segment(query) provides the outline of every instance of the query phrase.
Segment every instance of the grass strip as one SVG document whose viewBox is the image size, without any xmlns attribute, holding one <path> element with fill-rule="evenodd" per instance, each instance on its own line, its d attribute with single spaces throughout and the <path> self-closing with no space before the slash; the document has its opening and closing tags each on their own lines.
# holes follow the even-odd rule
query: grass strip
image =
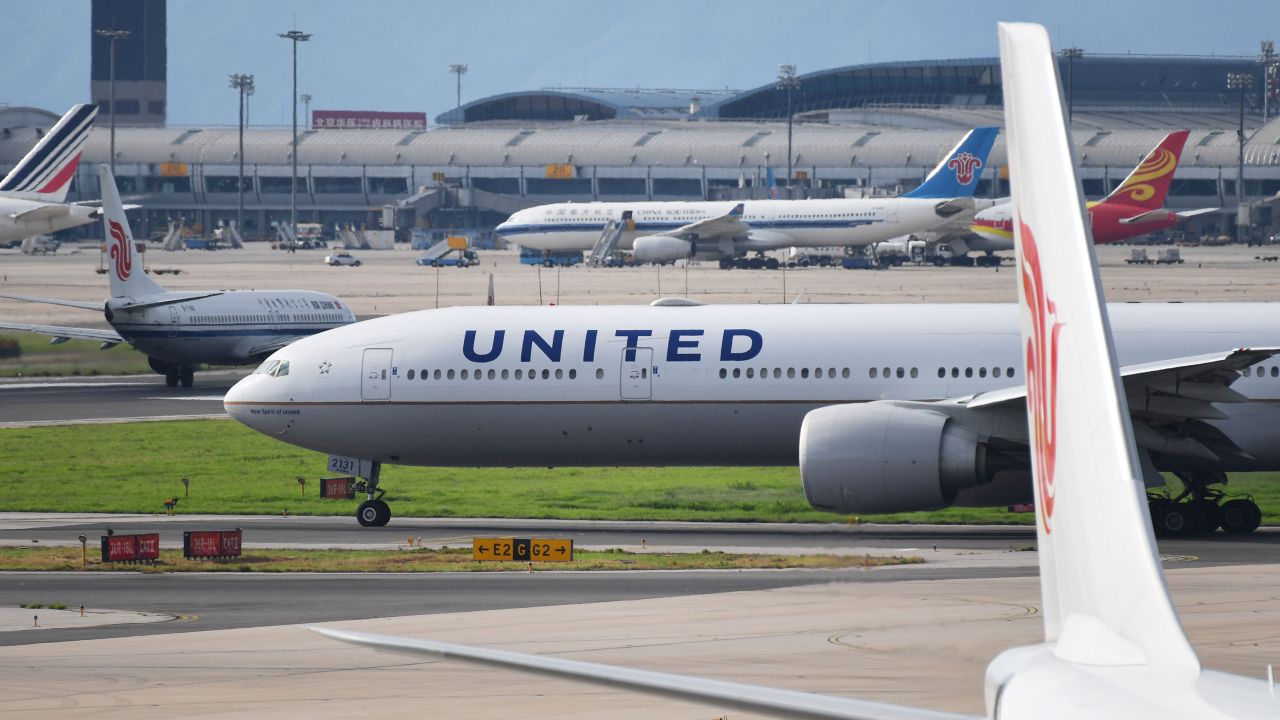
<svg viewBox="0 0 1280 720">
<path fill-rule="evenodd" d="M 187 560 L 179 550 L 162 550 L 160 559 L 154 564 L 104 563 L 92 556 L 87 566 L 82 564 L 80 548 L 13 547 L 0 549 L 0 571 L 61 571 L 169 573 L 173 572 L 358 573 L 500 572 L 562 570 L 574 571 L 826 568 L 855 568 L 922 563 L 919 557 L 881 556 L 734 554 L 707 550 L 697 553 L 632 553 L 617 549 L 601 551 L 575 551 L 573 562 L 539 563 L 507 562 L 475 562 L 470 549 L 435 549 L 419 548 L 392 550 L 288 550 L 246 549 L 243 557 L 221 560 Z"/>
<path fill-rule="evenodd" d="M 271 439 L 236 423 L 223 420 L 186 421 L 0 429 L 0 511 L 60 512 L 161 513 L 167 498 L 178 497 L 178 514 L 316 515 L 353 516 L 358 500 L 321 500 L 318 479 L 325 474 L 326 456 Z M 382 484 L 395 517 L 484 517 L 499 518 L 848 523 L 855 519 L 812 510 L 805 500 L 797 467 L 439 468 L 384 466 Z M 953 508 L 941 511 L 860 517 L 867 522 L 954 524 L 1031 524 L 1034 516 L 1001 508 Z M 1229 493 L 1253 495 L 1263 509 L 1265 524 L 1280 523 L 1280 473 L 1233 473 Z M 180 481 L 190 479 L 189 496 Z"/>
</svg>

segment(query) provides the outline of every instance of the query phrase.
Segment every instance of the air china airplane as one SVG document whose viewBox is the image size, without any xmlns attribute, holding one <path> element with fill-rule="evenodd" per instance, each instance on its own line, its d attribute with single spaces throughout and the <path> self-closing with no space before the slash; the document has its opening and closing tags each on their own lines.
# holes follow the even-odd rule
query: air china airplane
<svg viewBox="0 0 1280 720">
<path fill-rule="evenodd" d="M 1280 716 L 1280 701 L 1273 685 L 1258 679 L 1205 670 L 1181 626 L 1164 578 L 1145 500 L 1141 454 L 1131 434 L 1125 396 L 1132 396 L 1115 356 L 1063 116 L 1055 65 L 1044 29 L 1036 25 L 1000 24 L 1002 72 L 1018 228 L 1020 359 L 1018 370 L 1034 381 L 1021 422 L 1033 429 L 1033 470 L 1045 642 L 1006 650 L 988 664 L 984 686 L 986 717 L 995 720 L 1274 718 Z M 966 716 L 883 703 L 577 661 L 548 654 L 536 655 L 425 640 L 316 628 L 329 637 L 384 650 L 439 657 L 578 680 L 773 716 L 878 720 L 957 720 Z"/>
<path fill-rule="evenodd" d="M 146 275 L 109 167 L 99 166 L 103 196 L 105 236 L 111 238 L 109 275 L 111 296 L 105 303 L 87 303 L 60 299 L 6 295 L 0 297 L 75 307 L 104 313 L 113 330 L 0 322 L 0 329 L 19 330 L 51 335 L 56 343 L 71 338 L 100 340 L 104 349 L 126 342 L 147 355 L 152 369 L 165 376 L 167 386 L 191 387 L 196 367 L 201 364 L 232 365 L 256 363 L 296 339 L 355 322 L 354 313 L 335 297 L 324 293 L 296 290 L 264 291 L 168 291 Z M 288 374 L 287 367 L 275 369 L 278 375 Z"/>
<path fill-rule="evenodd" d="M 1171 228 L 1182 220 L 1216 210 L 1212 208 L 1175 212 L 1163 207 L 1189 131 L 1183 130 L 1168 134 L 1109 196 L 1100 201 L 1087 203 L 1092 235 L 1095 243 L 1113 243 Z M 990 252 L 1013 249 L 1012 204 L 1005 203 L 976 213 L 969 226 L 970 234 L 960 240 L 962 248 L 952 239 L 953 249 L 959 252 L 969 251 Z"/>
<path fill-rule="evenodd" d="M 0 243 L 58 231 L 90 223 L 100 214 L 100 209 L 86 204 L 65 203 L 65 199 L 98 109 L 96 105 L 82 104 L 72 107 L 0 182 Z"/>
<path fill-rule="evenodd" d="M 976 128 L 967 133 L 916 189 L 898 198 L 790 200 L 767 200 L 739 202 L 679 202 L 561 203 L 520 210 L 495 229 L 498 234 L 512 242 L 542 251 L 591 251 L 610 221 L 624 223 L 618 247 L 631 250 L 637 261 L 666 263 L 685 258 L 719 259 L 722 267 L 732 267 L 744 254 L 791 247 L 836 246 L 863 246 L 907 234 L 926 231 L 980 208 L 973 196 L 998 128 Z M 776 269 L 776 259 L 766 265 Z"/>
</svg>

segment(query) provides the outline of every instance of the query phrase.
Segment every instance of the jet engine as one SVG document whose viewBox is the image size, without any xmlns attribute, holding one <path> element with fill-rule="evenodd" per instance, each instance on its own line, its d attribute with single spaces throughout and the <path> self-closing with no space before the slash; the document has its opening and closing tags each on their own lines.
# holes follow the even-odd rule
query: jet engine
<svg viewBox="0 0 1280 720">
<path fill-rule="evenodd" d="M 978 434 L 942 412 L 891 401 L 878 401 L 870 403 L 828 406 L 808 412 L 803 422 L 800 438 L 799 458 L 803 488 L 807 499 L 815 509 L 844 514 L 868 514 L 927 510 L 951 506 L 960 490 L 992 481 L 993 469 L 988 468 L 988 449 Z"/>
<path fill-rule="evenodd" d="M 666 263 L 690 257 L 696 253 L 693 243 L 677 237 L 660 235 L 637 237 L 633 243 L 633 256 L 637 261 L 651 263 Z"/>
</svg>

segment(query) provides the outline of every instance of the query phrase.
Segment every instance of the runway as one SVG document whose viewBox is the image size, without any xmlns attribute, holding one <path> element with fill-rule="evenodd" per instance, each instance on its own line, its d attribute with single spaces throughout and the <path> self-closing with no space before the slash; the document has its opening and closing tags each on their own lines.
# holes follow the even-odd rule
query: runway
<svg viewBox="0 0 1280 720">
<path fill-rule="evenodd" d="M 225 417 L 221 399 L 233 384 L 252 370 L 246 369 L 208 371 L 197 373 L 195 386 L 191 388 L 168 388 L 160 375 L 97 377 L 21 378 L 0 380 L 0 428 L 93 422 L 114 422 Z"/>
</svg>

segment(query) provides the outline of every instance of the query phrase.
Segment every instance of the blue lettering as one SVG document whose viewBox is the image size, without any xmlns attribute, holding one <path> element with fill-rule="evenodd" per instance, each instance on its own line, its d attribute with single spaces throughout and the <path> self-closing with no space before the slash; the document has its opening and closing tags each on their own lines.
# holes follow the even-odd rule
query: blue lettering
<svg viewBox="0 0 1280 720">
<path fill-rule="evenodd" d="M 757 331 L 746 329 L 725 329 L 723 336 L 720 356 L 721 362 L 740 361 L 747 361 L 756 357 L 762 349 L 763 341 L 761 334 Z M 748 339 L 750 343 L 746 350 L 737 351 L 733 349 L 735 339 L 740 337 Z"/>
<path fill-rule="evenodd" d="M 555 330 L 550 344 L 535 331 L 531 330 L 526 330 L 523 337 L 520 362 L 531 362 L 532 347 L 536 344 L 544 355 L 553 362 L 560 362 L 564 334 L 564 330 Z"/>
<path fill-rule="evenodd" d="M 652 331 L 648 330 L 617 330 L 614 336 L 626 338 L 624 360 L 632 363 L 635 359 L 635 350 L 639 337 L 648 337 L 652 335 Z"/>
<path fill-rule="evenodd" d="M 465 332 L 463 348 L 463 353 L 467 360 L 478 363 L 486 363 L 495 360 L 501 352 L 505 334 L 505 330 L 495 330 L 490 352 L 483 354 L 477 353 L 475 349 L 475 342 L 477 331 L 469 330 Z"/>
<path fill-rule="evenodd" d="M 596 349 L 597 330 L 586 330 L 585 339 L 585 343 L 583 355 L 583 362 L 589 363 L 594 362 L 595 349 Z"/>
<path fill-rule="evenodd" d="M 670 334 L 667 355 L 667 361 L 673 362 L 678 361 L 699 361 L 701 357 L 700 353 L 696 352 L 681 354 L 681 349 L 697 349 L 699 341 L 695 339 L 684 339 L 684 336 L 696 337 L 704 335 L 704 330 L 672 330 Z"/>
</svg>

